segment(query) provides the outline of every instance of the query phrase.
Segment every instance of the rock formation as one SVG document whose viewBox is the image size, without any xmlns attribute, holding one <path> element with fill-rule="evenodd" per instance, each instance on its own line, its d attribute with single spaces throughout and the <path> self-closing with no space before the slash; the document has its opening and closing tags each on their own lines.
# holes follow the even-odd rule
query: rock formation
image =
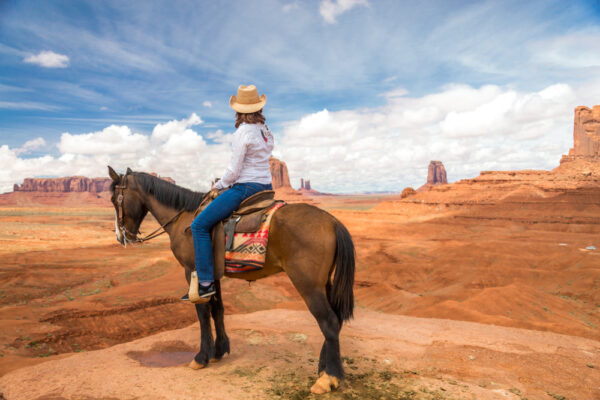
<svg viewBox="0 0 600 400">
<path fill-rule="evenodd" d="M 578 159 L 585 159 L 591 161 L 600 161 L 600 105 L 595 105 L 593 109 L 583 106 L 575 107 L 574 126 L 573 136 L 574 140 L 574 146 L 569 151 L 568 155 L 563 155 L 560 163 L 569 162 Z"/>
<path fill-rule="evenodd" d="M 273 189 L 284 188 L 282 187 L 291 188 L 291 186 L 287 168 L 285 162 L 279 160 L 273 157 L 272 156 L 269 160 L 271 174 L 272 176 L 272 183 Z"/>
<path fill-rule="evenodd" d="M 14 192 L 42 192 L 46 193 L 53 192 L 65 193 L 76 192 L 84 192 L 97 193 L 110 191 L 111 178 L 89 178 L 81 176 L 75 176 L 71 177 L 51 178 L 25 178 L 22 185 L 15 184 L 13 188 Z M 168 177 L 160 177 L 168 182 L 175 183 L 174 180 Z M 154 176 L 159 176 L 155 173 L 150 174 Z"/>
<path fill-rule="evenodd" d="M 401 194 L 401 199 L 411 196 L 417 193 L 412 187 L 408 187 L 404 189 Z"/>
<path fill-rule="evenodd" d="M 14 191 L 27 192 L 87 192 L 96 193 L 110 190 L 110 185 L 112 181 L 110 178 L 90 178 L 79 176 L 72 177 L 52 178 L 28 178 L 24 179 L 23 184 L 14 186 Z"/>
<path fill-rule="evenodd" d="M 302 177 L 301 179 L 301 185 L 300 189 L 302 189 L 310 191 L 311 189 L 311 187 L 310 180 L 304 180 Z"/>
<path fill-rule="evenodd" d="M 427 184 L 432 185 L 436 185 L 447 184 L 447 178 L 446 171 L 441 161 L 431 161 L 429 165 L 428 170 Z"/>
<path fill-rule="evenodd" d="M 441 161 L 431 161 L 428 168 L 428 173 L 427 182 L 423 185 L 417 189 L 417 192 L 422 192 L 427 190 L 434 186 L 443 185 L 448 183 L 447 178 L 446 171 Z"/>
</svg>

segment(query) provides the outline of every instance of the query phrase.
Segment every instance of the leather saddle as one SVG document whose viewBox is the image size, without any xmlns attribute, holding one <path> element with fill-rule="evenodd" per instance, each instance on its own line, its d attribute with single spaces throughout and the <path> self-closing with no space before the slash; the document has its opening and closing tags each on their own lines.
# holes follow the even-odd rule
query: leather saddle
<svg viewBox="0 0 600 400">
<path fill-rule="evenodd" d="M 274 198 L 275 192 L 271 190 L 265 190 L 257 193 L 243 200 L 238 209 L 231 214 L 228 218 L 216 224 L 212 229 L 211 233 L 215 266 L 215 280 L 221 279 L 224 275 L 225 259 L 225 251 L 232 250 L 234 233 L 249 233 L 256 232 L 260 226 L 264 216 L 276 202 Z M 202 204 L 194 213 L 194 218 L 205 208 L 208 204 Z M 191 230 L 189 226 L 184 232 L 191 234 Z"/>
</svg>

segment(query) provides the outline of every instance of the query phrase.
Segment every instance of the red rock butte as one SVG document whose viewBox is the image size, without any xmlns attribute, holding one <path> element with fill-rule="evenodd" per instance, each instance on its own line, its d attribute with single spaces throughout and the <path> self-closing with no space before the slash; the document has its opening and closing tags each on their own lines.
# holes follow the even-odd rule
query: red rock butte
<svg viewBox="0 0 600 400">
<path fill-rule="evenodd" d="M 311 185 L 310 180 L 306 180 L 303 178 L 301 178 L 301 180 L 300 189 L 304 189 L 310 191 L 311 189 Z"/>
<path fill-rule="evenodd" d="M 447 176 L 445 168 L 441 161 L 435 161 L 431 160 L 428 169 L 428 175 L 426 184 L 417 189 L 417 192 L 425 191 L 434 186 L 442 185 L 447 184 Z"/>
<path fill-rule="evenodd" d="M 290 180 L 286 163 L 274 157 L 270 157 L 269 161 L 272 178 L 272 183 L 273 189 L 286 188 L 291 188 Z"/>
<path fill-rule="evenodd" d="M 596 105 L 591 109 L 584 106 L 575 107 L 574 126 L 573 136 L 574 140 L 574 146 L 569 151 L 568 155 L 562 155 L 561 163 L 573 161 L 577 159 L 584 159 L 590 161 L 600 161 L 600 105 Z"/>
<path fill-rule="evenodd" d="M 446 171 L 442 162 L 440 161 L 431 161 L 428 168 L 428 174 L 427 183 L 433 185 L 447 184 L 447 176 Z"/>
</svg>

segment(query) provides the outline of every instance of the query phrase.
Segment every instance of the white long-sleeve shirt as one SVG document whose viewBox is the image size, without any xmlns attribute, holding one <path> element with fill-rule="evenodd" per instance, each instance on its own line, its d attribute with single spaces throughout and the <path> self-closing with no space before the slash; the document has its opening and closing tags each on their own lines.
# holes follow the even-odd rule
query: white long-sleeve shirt
<svg viewBox="0 0 600 400">
<path fill-rule="evenodd" d="M 269 161 L 274 145 L 273 135 L 267 126 L 263 124 L 250 124 L 242 123 L 233 135 L 232 148 L 232 154 L 229 166 L 220 180 L 214 185 L 218 189 L 224 189 L 236 183 L 253 182 L 264 184 L 270 184 L 272 179 L 270 170 Z"/>
</svg>

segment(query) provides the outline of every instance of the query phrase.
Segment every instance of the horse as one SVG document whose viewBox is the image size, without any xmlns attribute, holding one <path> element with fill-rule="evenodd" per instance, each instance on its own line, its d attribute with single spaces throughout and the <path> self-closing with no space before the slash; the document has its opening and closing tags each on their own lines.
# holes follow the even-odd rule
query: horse
<svg viewBox="0 0 600 400">
<path fill-rule="evenodd" d="M 314 393 L 321 394 L 337 388 L 344 375 L 339 346 L 339 334 L 343 323 L 353 317 L 354 299 L 353 288 L 355 269 L 355 251 L 352 238 L 346 227 L 336 218 L 322 209 L 306 203 L 286 204 L 274 213 L 271 222 L 265 264 L 262 270 L 232 274 L 225 272 L 226 277 L 253 281 L 281 272 L 286 273 L 316 320 L 325 339 L 321 349 L 318 364 L 318 378 L 310 390 Z M 185 231 L 194 219 L 194 213 L 208 193 L 195 192 L 143 172 L 135 172 L 128 168 L 125 174 L 117 174 L 113 168 L 108 166 L 109 175 L 112 179 L 111 186 L 111 200 L 116 210 L 115 231 L 118 242 L 125 246 L 157 236 L 152 234 L 143 239 L 138 237 L 140 225 L 148 212 L 152 214 L 170 238 L 170 247 L 175 257 L 185 270 L 185 277 L 189 285 L 191 273 L 195 270 L 194 248 L 191 234 Z M 215 283 L 216 293 L 206 304 L 194 304 L 201 329 L 201 343 L 199 351 L 188 366 L 193 369 L 200 369 L 218 360 L 231 351 L 224 324 L 224 312 L 220 283 L 217 279 Z M 214 319 L 216 339 L 212 338 L 210 316 Z"/>
</svg>

